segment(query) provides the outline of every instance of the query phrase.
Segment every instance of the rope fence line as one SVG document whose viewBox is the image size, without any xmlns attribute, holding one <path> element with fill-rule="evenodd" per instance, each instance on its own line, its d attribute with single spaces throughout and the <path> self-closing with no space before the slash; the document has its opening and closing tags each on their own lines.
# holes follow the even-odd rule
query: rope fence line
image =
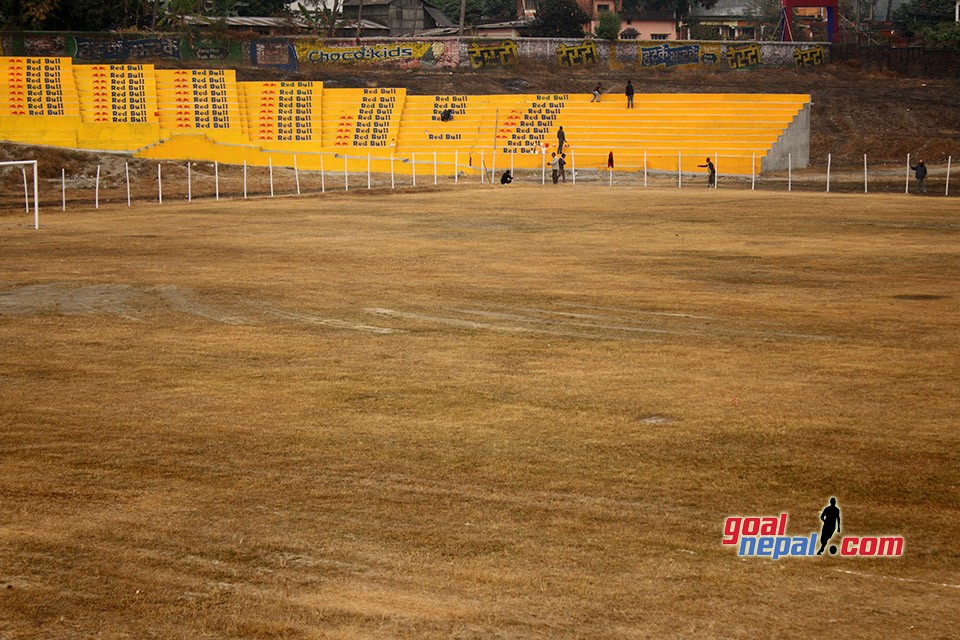
<svg viewBox="0 0 960 640">
<path fill-rule="evenodd" d="M 59 179 L 42 180 L 37 197 L 24 190 L 24 207 L 54 204 L 48 192 L 57 187 L 56 202 L 64 213 L 72 205 L 100 207 L 100 202 L 124 202 L 131 208 L 135 201 L 172 202 L 209 199 L 290 196 L 362 189 L 395 190 L 423 185 L 436 187 L 471 183 L 501 187 L 499 172 L 510 171 L 516 184 L 536 184 L 553 187 L 551 157 L 543 153 L 537 168 L 514 168 L 513 157 L 508 167 L 496 167 L 496 156 L 481 150 L 478 157 L 467 157 L 465 165 L 458 151 L 453 154 L 453 162 L 444 161 L 436 152 L 373 158 L 370 153 L 359 155 L 323 153 L 319 155 L 319 169 L 303 169 L 301 161 L 306 154 L 292 154 L 292 167 L 275 164 L 270 156 L 267 165 L 228 165 L 213 161 L 158 161 L 153 179 L 143 170 L 132 176 L 130 162 L 125 162 L 121 173 L 109 175 L 99 163 L 95 175 L 67 177 L 66 169 L 61 168 Z M 870 166 L 868 155 L 863 155 L 862 173 L 850 167 L 835 173 L 832 154 L 828 154 L 825 163 L 797 172 L 789 155 L 786 170 L 743 175 L 723 173 L 724 161 L 748 155 L 711 153 L 717 178 L 710 183 L 706 170 L 690 171 L 684 168 L 683 152 L 658 154 L 643 152 L 638 163 L 623 164 L 612 155 L 606 167 L 577 165 L 575 148 L 569 151 L 564 183 L 574 186 L 578 183 L 640 190 L 651 187 L 684 189 L 701 188 L 777 191 L 816 191 L 854 193 L 885 193 L 919 193 L 950 196 L 952 156 L 942 165 L 927 166 L 927 179 L 917 180 L 917 167 L 908 155 L 902 166 L 887 164 Z M 673 159 L 673 169 L 652 169 L 650 159 Z M 351 170 L 351 162 L 363 164 L 363 171 Z M 4 207 L 16 196 L 7 194 Z M 330 156 L 341 162 L 330 163 Z M 112 185 L 114 194 L 106 193 Z"/>
</svg>

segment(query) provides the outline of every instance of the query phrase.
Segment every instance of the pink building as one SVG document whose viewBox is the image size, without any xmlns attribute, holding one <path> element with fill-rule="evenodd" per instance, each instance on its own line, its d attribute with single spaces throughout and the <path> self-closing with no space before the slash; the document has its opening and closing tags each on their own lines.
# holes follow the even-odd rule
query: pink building
<svg viewBox="0 0 960 640">
<path fill-rule="evenodd" d="M 623 12 L 622 0 L 577 0 L 578 4 L 591 19 L 588 25 L 584 25 L 585 32 L 593 33 L 599 22 L 599 15 L 604 12 L 613 11 L 619 14 L 621 18 L 620 33 L 631 29 L 637 32 L 636 39 L 645 40 L 677 40 L 676 22 L 671 12 L 657 13 L 645 12 Z M 535 17 L 537 9 L 537 0 L 517 0 L 518 17 L 531 19 Z"/>
</svg>

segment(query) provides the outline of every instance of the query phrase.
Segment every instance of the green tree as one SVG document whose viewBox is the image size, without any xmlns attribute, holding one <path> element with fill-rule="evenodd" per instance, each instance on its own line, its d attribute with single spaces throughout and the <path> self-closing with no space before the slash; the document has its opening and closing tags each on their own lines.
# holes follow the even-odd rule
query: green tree
<svg viewBox="0 0 960 640">
<path fill-rule="evenodd" d="M 150 2 L 143 0 L 0 0 L 0 14 L 5 28 L 48 30 L 95 31 L 119 29 L 145 25 L 150 11 Z"/>
<path fill-rule="evenodd" d="M 517 19 L 517 6 L 515 0 L 467 0 L 465 14 L 465 24 L 475 25 L 513 20 Z M 455 24 L 459 22 L 460 8 L 460 0 L 431 0 L 431 4 L 435 5 Z"/>
<path fill-rule="evenodd" d="M 566 38 L 578 38 L 584 35 L 583 26 L 591 20 L 580 7 L 575 0 L 542 0 L 539 5 L 535 19 L 528 32 L 532 37 Z"/>
<path fill-rule="evenodd" d="M 621 21 L 620 17 L 617 13 L 610 11 L 604 11 L 599 14 L 598 19 L 598 24 L 593 34 L 598 38 L 609 40 L 615 40 L 618 38 Z"/>
<path fill-rule="evenodd" d="M 894 12 L 893 19 L 903 26 L 906 35 L 914 36 L 925 30 L 931 33 L 940 29 L 939 24 L 947 22 L 952 23 L 954 18 L 955 4 L 954 0 L 915 0 L 903 5 Z"/>
</svg>

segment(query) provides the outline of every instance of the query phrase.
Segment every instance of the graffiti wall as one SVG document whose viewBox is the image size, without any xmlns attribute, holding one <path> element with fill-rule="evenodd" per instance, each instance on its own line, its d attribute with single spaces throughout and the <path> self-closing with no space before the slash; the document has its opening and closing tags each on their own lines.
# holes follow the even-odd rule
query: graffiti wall
<svg viewBox="0 0 960 640">
<path fill-rule="evenodd" d="M 459 49 L 455 42 L 437 41 L 397 41 L 360 43 L 340 43 L 311 38 L 302 38 L 292 40 L 298 63 L 312 65 L 339 64 L 392 64 L 405 68 L 428 67 L 456 67 L 459 62 Z"/>
<path fill-rule="evenodd" d="M 151 63 L 195 61 L 233 67 L 248 66 L 290 71 L 333 65 L 375 65 L 405 68 L 498 68 L 530 63 L 561 67 L 596 66 L 607 69 L 701 67 L 728 70 L 745 70 L 774 67 L 810 68 L 830 63 L 830 47 L 822 43 L 667 41 L 616 41 L 539 39 L 535 38 L 458 40 L 454 39 L 366 39 L 359 43 L 355 40 L 308 37 L 275 37 L 243 38 L 231 35 L 216 36 L 203 34 L 109 34 L 12 32 L 0 34 L 0 51 L 9 56 L 70 57 L 76 62 L 127 63 Z"/>
</svg>

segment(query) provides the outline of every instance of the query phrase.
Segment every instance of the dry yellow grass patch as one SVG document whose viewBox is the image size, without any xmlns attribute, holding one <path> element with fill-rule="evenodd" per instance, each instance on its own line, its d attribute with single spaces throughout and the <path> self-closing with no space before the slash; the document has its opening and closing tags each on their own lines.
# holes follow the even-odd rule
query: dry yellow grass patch
<svg viewBox="0 0 960 640">
<path fill-rule="evenodd" d="M 46 213 L 39 232 L 22 213 L 0 219 L 0 638 L 484 638 L 809 637 L 827 631 L 848 638 L 950 638 L 960 626 L 960 471 L 956 423 L 960 384 L 960 223 L 954 203 L 943 198 L 517 186 L 327 196 Z M 720 543 L 725 516 L 790 513 L 789 533 L 818 531 L 818 514 L 837 495 L 847 535 L 903 534 L 907 547 L 903 559 L 742 559 Z"/>
</svg>

